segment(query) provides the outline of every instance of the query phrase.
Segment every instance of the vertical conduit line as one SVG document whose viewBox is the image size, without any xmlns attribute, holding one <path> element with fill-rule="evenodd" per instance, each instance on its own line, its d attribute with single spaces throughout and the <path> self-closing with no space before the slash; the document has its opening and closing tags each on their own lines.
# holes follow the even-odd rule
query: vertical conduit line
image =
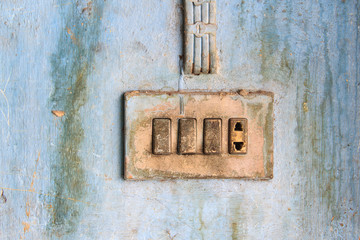
<svg viewBox="0 0 360 240">
<path fill-rule="evenodd" d="M 217 66 L 216 47 L 216 34 L 210 34 L 210 72 L 212 73 L 216 73 L 217 71 Z M 215 1 L 211 1 L 210 4 L 210 15 L 209 22 L 210 24 L 214 24 L 216 27 L 216 3 Z"/>
<path fill-rule="evenodd" d="M 217 71 L 216 39 L 216 0 L 185 0 L 185 32 L 184 43 L 185 47 L 184 72 L 186 74 L 193 74 L 197 75 L 201 74 L 216 73 Z"/>
<path fill-rule="evenodd" d="M 180 111 L 179 115 L 185 115 L 184 106 L 184 97 L 181 93 L 183 89 L 184 79 L 184 74 L 183 63 L 181 59 L 180 58 L 179 64 L 180 70 L 180 74 L 178 82 L 179 101 L 180 107 L 179 105 Z"/>
<path fill-rule="evenodd" d="M 185 61 L 184 66 L 185 70 L 185 74 L 191 74 L 193 70 L 193 63 L 194 43 L 194 35 L 189 33 L 186 29 L 186 26 L 195 24 L 194 23 L 193 5 L 193 1 L 185 0 L 185 39 L 184 43 L 185 47 Z"/>
<path fill-rule="evenodd" d="M 201 57 L 202 65 L 201 63 L 202 69 L 202 73 L 208 73 L 209 71 L 209 34 L 206 34 L 202 36 L 202 59 Z M 210 23 L 209 22 L 209 3 L 205 3 L 203 4 L 202 5 L 202 21 L 206 24 Z"/>
<path fill-rule="evenodd" d="M 201 37 L 195 35 L 195 39 L 194 64 L 194 68 L 193 73 L 196 74 L 200 74 L 201 70 Z M 195 5 L 194 10 L 196 29 L 197 27 L 197 32 L 200 32 L 201 28 L 200 30 L 201 26 L 197 24 L 200 23 L 202 19 L 201 18 L 201 5 Z"/>
</svg>

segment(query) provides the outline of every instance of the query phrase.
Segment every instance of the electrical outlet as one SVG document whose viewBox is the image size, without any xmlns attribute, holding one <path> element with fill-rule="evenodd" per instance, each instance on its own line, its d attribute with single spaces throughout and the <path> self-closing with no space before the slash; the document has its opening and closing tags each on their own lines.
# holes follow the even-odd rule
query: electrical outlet
<svg viewBox="0 0 360 240">
<path fill-rule="evenodd" d="M 125 94 L 125 178 L 135 180 L 181 178 L 231 178 L 270 179 L 273 175 L 273 94 L 268 92 L 222 92 L 214 93 L 192 92 L 171 92 L 133 91 Z"/>
<path fill-rule="evenodd" d="M 247 143 L 248 145 L 247 138 L 247 121 L 246 119 L 238 118 L 232 118 L 230 119 L 229 120 L 229 143 L 228 145 L 230 154 L 246 154 L 247 150 Z"/>
</svg>

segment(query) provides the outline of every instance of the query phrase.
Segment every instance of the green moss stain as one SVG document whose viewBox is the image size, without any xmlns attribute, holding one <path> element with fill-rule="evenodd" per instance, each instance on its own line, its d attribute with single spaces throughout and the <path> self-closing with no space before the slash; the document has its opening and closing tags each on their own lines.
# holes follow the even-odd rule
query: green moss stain
<svg viewBox="0 0 360 240">
<path fill-rule="evenodd" d="M 332 186 L 333 188 L 335 170 L 332 165 L 335 156 L 333 150 L 333 138 L 331 130 L 333 111 L 332 100 L 332 88 L 333 78 L 329 67 L 327 31 L 325 28 L 324 33 L 325 44 L 324 42 L 326 75 L 324 86 L 324 92 L 319 94 L 324 96 L 323 100 L 319 103 L 317 94 L 311 94 L 317 92 L 316 79 L 311 79 L 309 68 L 309 52 L 303 70 L 303 74 L 304 78 L 303 83 L 299 87 L 297 110 L 297 120 L 298 128 L 297 128 L 299 152 L 299 160 L 302 162 L 306 179 L 303 186 L 306 190 L 306 197 L 303 201 L 303 208 L 306 213 L 304 226 L 312 226 L 314 222 L 321 225 L 321 220 L 325 217 L 315 213 L 319 212 L 311 207 L 318 204 L 327 205 L 327 210 L 330 210 L 329 205 L 333 200 L 333 195 Z M 319 203 L 314 203 L 313 199 L 320 199 Z M 313 202 L 310 206 L 309 202 Z M 306 105 L 306 111 L 304 108 Z"/>
<path fill-rule="evenodd" d="M 236 7 L 238 11 L 239 12 L 238 17 L 239 28 L 242 29 L 244 28 L 245 22 L 245 1 L 243 0 L 241 0 L 241 2 L 237 4 L 236 3 Z"/>
<path fill-rule="evenodd" d="M 330 238 L 331 234 L 339 230 L 331 225 L 344 215 L 344 211 L 340 207 L 343 200 L 352 198 L 346 195 L 347 191 L 354 192 L 352 183 L 357 182 L 350 173 L 354 167 L 346 164 L 353 161 L 352 154 L 347 145 L 350 138 L 351 133 L 357 131 L 350 119 L 355 118 L 350 99 L 348 97 L 346 82 L 342 78 L 349 68 L 348 57 L 351 53 L 346 48 L 344 39 L 346 31 L 348 14 L 340 3 L 333 3 L 338 5 L 336 19 L 332 15 L 328 5 L 320 3 L 321 35 L 319 41 L 323 50 L 320 58 L 311 58 L 313 46 L 308 45 L 304 59 L 302 63 L 297 92 L 297 128 L 298 160 L 304 175 L 304 179 L 298 192 L 303 194 L 302 203 L 302 208 L 305 215 L 303 224 L 308 228 L 309 234 L 322 234 L 313 237 Z M 312 61 L 320 61 L 318 69 L 310 71 L 315 62 Z M 337 33 L 332 31 L 330 21 L 336 24 Z M 338 46 L 335 50 L 334 43 Z"/>
<path fill-rule="evenodd" d="M 48 225 L 50 231 L 58 236 L 75 232 L 79 222 L 79 218 L 84 207 L 82 203 L 76 202 L 83 200 L 86 196 L 86 179 L 85 172 L 82 160 L 79 154 L 81 144 L 84 140 L 84 130 L 82 124 L 81 108 L 86 104 L 88 97 L 87 80 L 92 68 L 94 57 L 94 53 L 99 40 L 101 20 L 103 9 L 103 1 L 74 1 L 69 5 L 65 5 L 60 2 L 60 12 L 63 17 L 64 26 L 57 44 L 57 51 L 51 56 L 52 76 L 53 85 L 54 89 L 50 99 L 52 109 L 65 111 L 65 115 L 62 119 L 61 126 L 61 132 L 57 144 L 57 149 L 52 167 L 51 177 L 53 186 L 53 190 L 58 198 L 54 198 L 52 203 L 53 209 L 51 219 Z"/>
<path fill-rule="evenodd" d="M 261 48 L 258 53 L 261 58 L 261 64 L 260 73 L 263 77 L 263 81 L 275 81 L 284 84 L 288 85 L 293 72 L 294 65 L 294 61 L 292 58 L 292 54 L 289 49 L 290 49 L 287 37 L 283 39 L 280 38 L 277 26 L 280 23 L 277 23 L 276 11 L 279 10 L 278 1 L 273 0 L 271 1 L 264 1 L 264 14 L 261 26 L 260 35 Z M 284 48 L 280 48 L 280 41 L 284 41 Z"/>
<path fill-rule="evenodd" d="M 326 71 L 324 87 L 324 98 L 321 103 L 320 106 L 321 131 L 320 132 L 321 139 L 320 144 L 320 161 L 319 168 L 321 179 L 318 181 L 321 182 L 320 188 L 322 199 L 325 200 L 326 207 L 330 210 L 329 204 L 333 203 L 335 191 L 332 191 L 334 186 L 335 174 L 336 168 L 334 165 L 337 155 L 335 151 L 336 147 L 334 126 L 336 126 L 335 119 L 336 118 L 334 110 L 333 97 L 333 91 L 332 91 L 334 84 L 333 73 L 331 69 L 330 64 L 329 51 L 328 28 L 325 26 L 323 36 L 324 34 L 324 45 L 325 53 L 324 51 L 325 63 L 325 71 Z M 333 211 L 333 216 L 335 213 Z"/>
<path fill-rule="evenodd" d="M 260 52 L 261 60 L 261 73 L 263 76 L 264 80 L 271 80 L 277 78 L 275 74 L 276 74 L 274 67 L 277 63 L 277 54 L 279 46 L 279 37 L 277 28 L 276 23 L 276 19 L 275 14 L 277 7 L 276 1 L 266 1 L 264 4 L 264 15 L 261 26 L 261 36 L 260 34 L 261 48 Z"/>
</svg>

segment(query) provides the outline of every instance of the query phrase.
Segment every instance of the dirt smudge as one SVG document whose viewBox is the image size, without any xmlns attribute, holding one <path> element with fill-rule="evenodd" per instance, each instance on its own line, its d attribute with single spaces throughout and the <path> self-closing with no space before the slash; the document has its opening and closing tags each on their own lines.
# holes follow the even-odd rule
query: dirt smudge
<svg viewBox="0 0 360 240">
<path fill-rule="evenodd" d="M 88 89 L 87 85 L 88 77 L 93 67 L 94 58 L 96 46 L 98 45 L 100 35 L 101 19 L 103 13 L 104 1 L 91 1 L 90 6 L 88 1 L 79 0 L 69 5 L 61 5 L 60 13 L 64 21 L 65 25 L 59 37 L 57 51 L 51 56 L 53 91 L 50 99 L 51 109 L 61 109 L 66 113 L 61 120 L 61 131 L 57 140 L 57 146 L 56 151 L 53 156 L 53 160 L 51 176 L 52 180 L 53 192 L 57 197 L 50 203 L 53 207 L 51 213 L 51 218 L 48 224 L 48 230 L 57 236 L 62 236 L 76 231 L 83 208 L 80 202 L 86 198 L 86 185 L 87 183 L 83 163 L 79 153 L 84 137 L 84 130 L 82 124 L 81 108 L 86 104 L 88 97 Z M 83 11 L 82 6 L 89 7 Z M 77 201 L 67 201 L 67 199 L 71 200 L 76 199 Z"/>
</svg>

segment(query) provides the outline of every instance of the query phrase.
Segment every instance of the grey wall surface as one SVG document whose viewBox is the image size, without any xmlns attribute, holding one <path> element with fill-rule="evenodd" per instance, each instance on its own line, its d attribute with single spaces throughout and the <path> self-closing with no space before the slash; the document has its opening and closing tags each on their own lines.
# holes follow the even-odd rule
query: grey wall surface
<svg viewBox="0 0 360 240">
<path fill-rule="evenodd" d="M 359 47 L 360 3 L 356 0 L 217 0 L 217 40 L 220 69 L 218 75 L 186 77 L 180 87 L 185 90 L 230 91 L 244 89 L 273 91 L 275 95 L 274 161 L 274 178 L 270 181 L 218 180 L 186 180 L 127 182 L 122 179 L 123 144 L 122 139 L 122 94 L 129 90 L 179 90 L 179 55 L 183 54 L 181 29 L 183 8 L 180 0 L 106 0 L 100 1 L 76 0 L 1 0 L 0 6 L 0 239 L 250 239 L 360 239 L 360 106 Z M 53 116 L 52 109 L 65 111 L 64 117 Z"/>
</svg>

